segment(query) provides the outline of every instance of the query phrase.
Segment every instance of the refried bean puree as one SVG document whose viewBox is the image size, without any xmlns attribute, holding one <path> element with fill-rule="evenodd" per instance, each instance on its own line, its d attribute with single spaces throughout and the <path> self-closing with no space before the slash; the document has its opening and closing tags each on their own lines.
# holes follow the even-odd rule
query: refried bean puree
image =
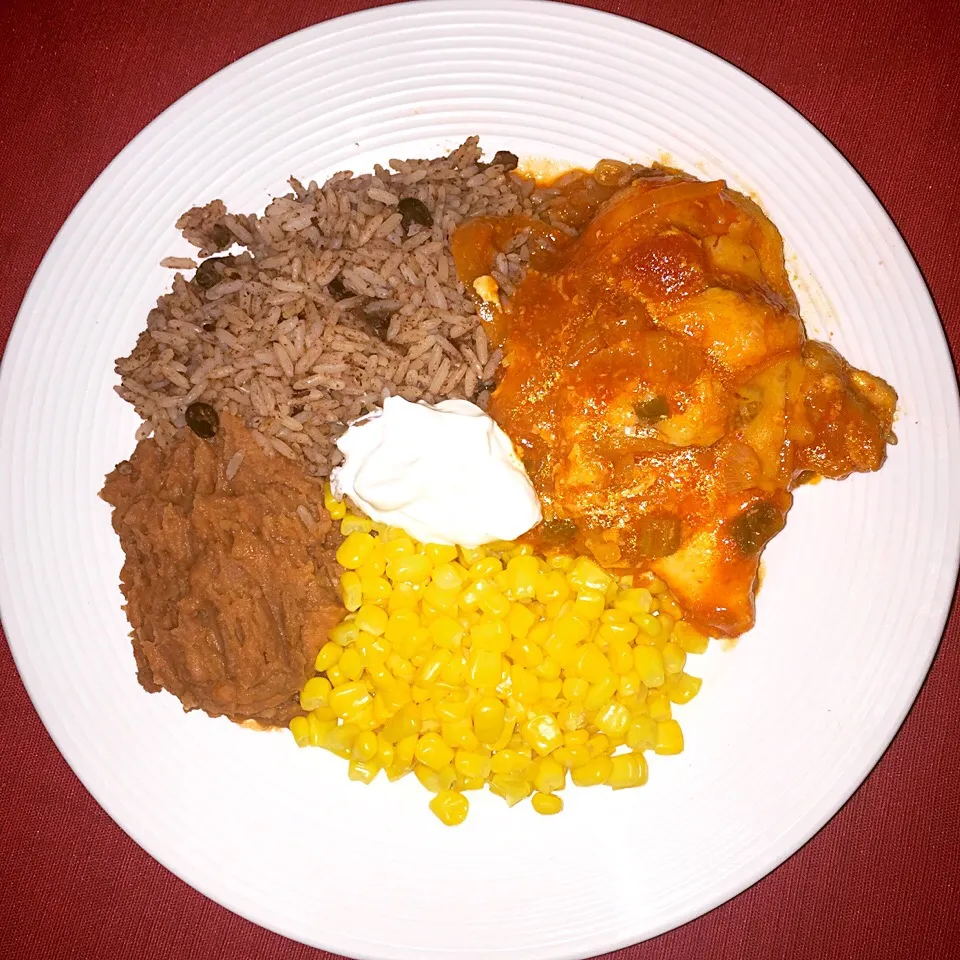
<svg viewBox="0 0 960 960">
<path fill-rule="evenodd" d="M 198 709 L 239 722 L 253 720 L 264 726 L 282 725 L 302 712 L 296 696 L 313 669 L 315 656 L 343 611 L 334 587 L 337 576 L 330 517 L 323 505 L 323 486 L 290 460 L 266 454 L 239 420 L 224 414 L 214 439 L 205 441 L 183 427 L 174 442 L 162 449 L 152 438 L 140 441 L 130 459 L 119 464 L 106 480 L 101 496 L 114 507 L 113 522 L 125 554 L 121 578 L 140 684 L 148 691 L 168 690 L 180 699 L 185 710 Z"/>
</svg>

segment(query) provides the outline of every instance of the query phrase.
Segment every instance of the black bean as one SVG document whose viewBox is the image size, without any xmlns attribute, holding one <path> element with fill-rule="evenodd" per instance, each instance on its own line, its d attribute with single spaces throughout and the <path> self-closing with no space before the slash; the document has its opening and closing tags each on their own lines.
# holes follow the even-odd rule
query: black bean
<svg viewBox="0 0 960 960">
<path fill-rule="evenodd" d="M 208 290 L 223 279 L 221 272 L 217 269 L 216 264 L 221 264 L 225 267 L 233 266 L 235 257 L 227 256 L 228 257 L 210 258 L 203 261 L 197 269 L 192 280 L 201 290 Z"/>
<path fill-rule="evenodd" d="M 506 171 L 511 171 L 517 168 L 519 161 L 517 155 L 509 151 L 501 150 L 494 155 L 491 165 L 496 166 L 501 166 Z"/>
<path fill-rule="evenodd" d="M 215 249 L 220 250 L 228 249 L 234 242 L 234 235 L 223 223 L 217 223 L 212 228 L 210 232 L 210 237 Z"/>
<path fill-rule="evenodd" d="M 433 226 L 433 218 L 429 210 L 421 200 L 413 197 L 405 197 L 400 199 L 397 209 L 402 218 L 402 224 L 405 231 L 409 231 L 410 226 L 415 223 L 428 227 Z"/>
<path fill-rule="evenodd" d="M 219 427 L 219 418 L 215 409 L 209 404 L 202 402 L 194 402 L 187 407 L 184 415 L 187 426 L 198 436 L 204 439 L 213 439 Z"/>
<path fill-rule="evenodd" d="M 327 285 L 327 292 L 336 300 L 342 300 L 350 297 L 353 295 L 345 286 L 339 274 Z"/>
</svg>

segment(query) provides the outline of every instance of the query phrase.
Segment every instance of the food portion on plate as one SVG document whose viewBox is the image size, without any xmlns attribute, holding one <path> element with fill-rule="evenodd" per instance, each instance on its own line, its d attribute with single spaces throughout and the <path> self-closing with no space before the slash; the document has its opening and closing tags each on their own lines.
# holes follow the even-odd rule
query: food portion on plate
<svg viewBox="0 0 960 960">
<path fill-rule="evenodd" d="M 119 392 L 144 418 L 134 454 L 111 474 L 104 489 L 126 557 L 122 577 L 140 682 L 148 690 L 167 689 L 189 709 L 290 728 L 298 744 L 324 747 L 348 759 L 351 779 L 414 776 L 435 795 L 430 806 L 444 824 L 460 823 L 468 811 L 467 792 L 487 786 L 511 805 L 529 796 L 539 814 L 559 812 L 564 784 L 633 787 L 646 781 L 644 751 L 677 754 L 684 743 L 672 709 L 697 694 L 701 682 L 684 668 L 713 636 L 737 636 L 752 625 L 760 553 L 784 523 L 794 485 L 813 475 L 832 477 L 880 469 L 892 434 L 896 394 L 884 381 L 849 365 L 828 346 L 807 340 L 783 263 L 781 237 L 758 206 L 719 181 L 705 183 L 676 171 L 607 160 L 543 184 L 525 176 L 506 150 L 485 163 L 473 137 L 446 158 L 391 162 L 367 175 L 337 174 L 324 184 L 298 182 L 261 215 L 231 215 L 219 200 L 187 212 L 177 225 L 203 258 L 166 261 L 180 271 L 128 357 L 118 360 Z"/>
<path fill-rule="evenodd" d="M 506 311 L 488 305 L 493 339 L 505 350 L 503 372 L 489 411 L 518 445 L 547 515 L 533 542 L 587 551 L 609 569 L 628 573 L 646 566 L 666 581 L 696 624 L 711 634 L 737 636 L 752 627 L 759 558 L 765 543 L 783 528 L 795 483 L 809 473 L 834 478 L 880 469 L 890 442 L 897 395 L 883 380 L 851 367 L 828 345 L 807 340 L 786 272 L 780 235 L 758 206 L 720 181 L 702 182 L 681 173 L 604 161 L 591 173 L 576 170 L 554 184 L 548 224 L 522 215 L 476 218 L 459 227 L 452 241 L 460 275 L 467 284 L 489 276 L 501 255 L 521 238 L 537 238 L 542 243 Z"/>
</svg>

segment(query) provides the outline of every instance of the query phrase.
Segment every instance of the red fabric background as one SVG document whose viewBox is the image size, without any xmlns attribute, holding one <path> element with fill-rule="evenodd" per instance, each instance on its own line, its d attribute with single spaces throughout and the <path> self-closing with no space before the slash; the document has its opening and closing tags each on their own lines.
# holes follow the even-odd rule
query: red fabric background
<svg viewBox="0 0 960 960">
<path fill-rule="evenodd" d="M 183 93 L 228 63 L 265 43 L 320 20 L 372 5 L 366 2 L 291 0 L 56 0 L 48 3 L 2 0 L 0 14 L 0 345 L 4 345 L 30 279 L 66 216 L 104 167 L 136 133 Z M 757 77 L 796 107 L 832 139 L 872 186 L 902 231 L 928 280 L 957 358 L 960 353 L 960 288 L 956 266 L 960 247 L 960 31 L 954 3 L 945 0 L 625 0 L 591 4 L 659 26 L 719 54 Z M 773 874 L 711 914 L 659 938 L 613 955 L 623 960 L 691 958 L 927 958 L 951 956 L 960 925 L 960 736 L 960 616 L 956 607 L 935 665 L 914 709 L 886 756 L 854 797 L 818 836 Z M 3 957 L 174 960 L 330 957 L 267 932 L 206 900 L 143 853 L 95 804 L 56 751 L 27 698 L 5 644 L 0 644 L 0 947 Z"/>
</svg>

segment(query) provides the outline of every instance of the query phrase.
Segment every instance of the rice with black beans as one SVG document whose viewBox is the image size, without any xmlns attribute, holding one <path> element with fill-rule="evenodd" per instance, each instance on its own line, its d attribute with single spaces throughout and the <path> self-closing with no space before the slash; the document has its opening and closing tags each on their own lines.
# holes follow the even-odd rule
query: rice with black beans
<svg viewBox="0 0 960 960">
<path fill-rule="evenodd" d="M 199 400 L 242 417 L 264 449 L 304 463 L 309 473 L 325 477 L 339 457 L 334 442 L 349 421 L 378 406 L 388 394 L 430 402 L 460 396 L 485 406 L 502 354 L 491 349 L 471 295 L 457 279 L 449 244 L 452 232 L 465 219 L 480 215 L 532 214 L 538 205 L 533 182 L 497 165 L 485 165 L 475 136 L 444 159 L 392 161 L 368 175 L 336 174 L 321 186 L 290 179 L 293 192 L 272 202 L 262 216 L 229 213 L 219 199 L 187 212 L 176 225 L 205 259 L 191 278 L 176 273 L 171 292 L 160 297 L 131 355 L 117 361 L 118 393 L 145 419 L 137 439 L 153 433 L 162 445 L 184 424 L 185 407 Z M 494 275 L 508 297 L 529 256 L 527 237 L 521 233 L 497 262 Z M 411 196 L 429 210 L 432 226 L 406 219 L 397 206 Z M 193 261 L 170 257 L 163 262 L 176 269 L 191 269 Z M 238 243 L 243 252 L 228 253 Z"/>
</svg>

